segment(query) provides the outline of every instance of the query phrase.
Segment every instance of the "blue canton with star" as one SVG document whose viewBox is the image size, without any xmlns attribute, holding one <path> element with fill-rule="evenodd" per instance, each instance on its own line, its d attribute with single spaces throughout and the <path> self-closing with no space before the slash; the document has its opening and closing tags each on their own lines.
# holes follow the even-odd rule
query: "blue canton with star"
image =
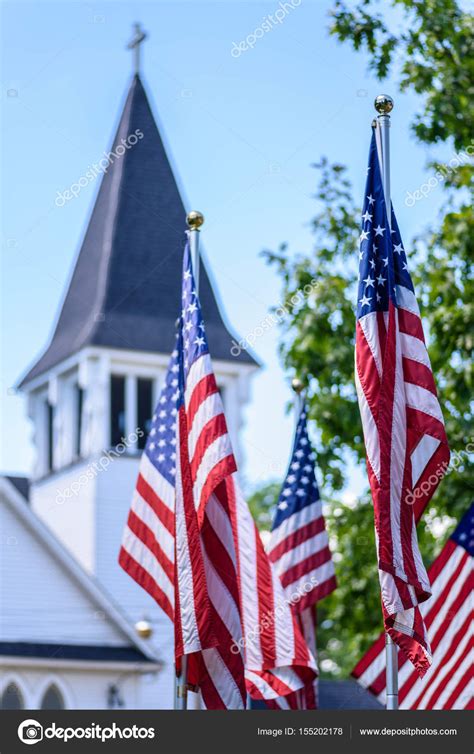
<svg viewBox="0 0 474 754">
<path fill-rule="evenodd" d="M 464 515 L 451 537 L 456 543 L 464 548 L 470 555 L 474 557 L 474 503 L 472 503 L 468 511 Z"/>
<path fill-rule="evenodd" d="M 167 481 L 174 486 L 174 482 L 176 471 L 176 420 L 178 409 L 180 393 L 179 382 L 179 366 L 178 359 L 179 355 L 177 346 L 172 353 L 164 383 L 152 419 L 151 426 L 144 451 L 151 462 Z"/>
<path fill-rule="evenodd" d="M 182 308 L 180 326 L 180 336 L 182 351 L 183 379 L 185 384 L 191 365 L 201 356 L 209 352 L 200 303 L 195 285 L 189 243 L 186 243 L 183 263 Z"/>
<path fill-rule="evenodd" d="M 319 500 L 319 492 L 315 476 L 315 454 L 311 447 L 308 435 L 307 420 L 307 407 L 304 403 L 297 425 L 292 455 L 287 475 L 279 499 L 273 523 L 272 530 L 276 529 L 283 521 L 304 508 Z"/>
<path fill-rule="evenodd" d="M 374 311 L 387 311 L 389 299 L 397 306 L 395 285 L 404 286 L 413 292 L 414 288 L 407 267 L 407 259 L 392 206 L 392 231 L 389 227 L 383 189 L 382 179 L 376 145 L 375 130 L 373 130 L 370 148 L 365 194 L 361 224 L 359 259 L 359 279 L 357 303 L 357 319 Z"/>
<path fill-rule="evenodd" d="M 176 346 L 171 356 L 164 384 L 153 416 L 150 430 L 144 452 L 155 467 L 173 487 L 176 471 L 176 422 L 178 410 L 184 395 L 183 387 L 191 366 L 197 358 L 208 352 L 208 348 L 198 295 L 196 291 L 188 242 L 184 251 L 182 290 L 182 308 L 176 340 Z"/>
</svg>

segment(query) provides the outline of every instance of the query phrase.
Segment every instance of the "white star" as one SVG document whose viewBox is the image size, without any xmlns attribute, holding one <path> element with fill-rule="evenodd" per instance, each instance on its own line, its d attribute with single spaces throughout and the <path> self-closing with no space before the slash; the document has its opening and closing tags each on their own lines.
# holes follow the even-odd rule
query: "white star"
<svg viewBox="0 0 474 754">
<path fill-rule="evenodd" d="M 152 428 L 150 432 L 150 435 L 153 436 L 156 434 L 156 429 L 154 428 Z"/>
<path fill-rule="evenodd" d="M 370 274 L 369 274 L 366 279 L 363 280 L 367 287 L 374 286 L 374 281 L 370 276 Z"/>
<path fill-rule="evenodd" d="M 371 302 L 369 298 L 368 298 L 364 295 L 359 301 L 359 302 L 363 308 L 365 306 L 370 306 Z"/>
<path fill-rule="evenodd" d="M 403 263 L 403 271 L 407 271 L 408 273 L 408 268 L 406 263 Z"/>
<path fill-rule="evenodd" d="M 374 260 L 372 259 L 368 261 L 370 262 L 369 263 L 372 269 L 375 269 L 376 264 Z"/>
<path fill-rule="evenodd" d="M 302 478 L 301 476 L 301 481 L 303 484 L 307 484 L 309 482 L 309 478 L 305 476 L 303 476 Z"/>
<path fill-rule="evenodd" d="M 151 444 L 150 442 L 150 450 L 154 450 L 156 446 L 156 444 L 152 442 Z"/>
<path fill-rule="evenodd" d="M 160 453 L 157 458 L 158 462 L 163 462 L 165 459 L 165 455 L 162 453 Z"/>
<path fill-rule="evenodd" d="M 165 410 L 161 410 L 159 413 L 159 417 L 162 418 L 166 417 L 167 412 Z"/>
<path fill-rule="evenodd" d="M 401 243 L 399 244 L 395 244 L 393 248 L 394 252 L 395 253 L 402 254 L 400 253 L 405 251 L 404 250 Z"/>
<path fill-rule="evenodd" d="M 185 325 L 185 330 L 188 331 L 191 329 L 192 329 L 193 325 L 191 321 L 187 321 Z"/>
<path fill-rule="evenodd" d="M 380 302 L 382 297 L 381 296 L 377 291 L 376 296 L 376 298 L 378 303 Z"/>
<path fill-rule="evenodd" d="M 160 447 L 164 447 L 166 445 L 166 441 L 164 439 L 160 439 L 158 443 L 159 448 Z"/>
<path fill-rule="evenodd" d="M 367 231 L 363 230 L 362 231 L 359 238 L 359 239 L 361 243 L 365 240 L 367 240 L 369 236 L 369 234 Z"/>
<path fill-rule="evenodd" d="M 291 484 L 295 481 L 296 477 L 295 475 L 290 475 L 287 477 L 287 481 L 290 485 Z"/>
<path fill-rule="evenodd" d="M 305 495 L 305 493 L 302 489 L 298 489 L 296 492 L 296 495 L 301 497 Z"/>
<path fill-rule="evenodd" d="M 362 219 L 365 221 L 369 221 L 369 223 L 372 219 L 372 215 L 368 213 L 367 209 L 366 212 L 362 215 Z"/>
<path fill-rule="evenodd" d="M 186 270 L 183 276 L 185 280 L 189 279 L 191 276 L 191 272 L 188 270 Z"/>
<path fill-rule="evenodd" d="M 283 490 L 282 495 L 287 496 L 291 495 L 291 489 L 287 488 Z"/>
<path fill-rule="evenodd" d="M 385 230 L 385 228 L 382 228 L 380 225 L 380 223 L 376 229 L 375 227 L 375 232 L 376 236 L 381 235 L 379 236 L 383 236 L 383 234 Z"/>
<path fill-rule="evenodd" d="M 297 458 L 301 458 L 304 454 L 302 450 L 298 449 L 300 450 L 296 451 L 295 455 Z"/>
<path fill-rule="evenodd" d="M 283 501 L 277 505 L 280 510 L 286 510 L 288 508 L 288 504 L 284 501 Z"/>
<path fill-rule="evenodd" d="M 194 344 L 198 346 L 199 347 L 201 347 L 205 345 L 205 341 L 203 337 L 198 336 L 194 341 Z"/>
<path fill-rule="evenodd" d="M 362 261 L 364 254 L 362 250 L 360 250 L 359 253 L 359 260 Z"/>
<path fill-rule="evenodd" d="M 159 426 L 158 431 L 161 433 L 163 433 L 167 430 L 166 425 L 163 424 Z"/>
<path fill-rule="evenodd" d="M 293 470 L 298 470 L 300 467 L 300 463 L 296 461 L 290 465 Z"/>
<path fill-rule="evenodd" d="M 371 196 L 373 195 L 368 195 L 367 198 L 369 202 L 369 206 L 371 206 L 375 203 L 375 199 Z"/>
<path fill-rule="evenodd" d="M 195 302 L 192 302 L 187 308 L 187 310 L 189 313 L 193 313 L 197 310 L 197 306 Z"/>
<path fill-rule="evenodd" d="M 384 267 L 387 267 L 388 265 L 388 257 L 384 258 L 382 260 L 384 264 Z"/>
<path fill-rule="evenodd" d="M 300 443 L 303 447 L 304 446 L 308 444 L 308 440 L 307 439 L 303 437 L 304 438 L 301 438 Z"/>
<path fill-rule="evenodd" d="M 384 284 L 386 281 L 386 279 L 382 277 L 381 273 L 376 279 L 379 285 L 384 285 Z"/>
</svg>

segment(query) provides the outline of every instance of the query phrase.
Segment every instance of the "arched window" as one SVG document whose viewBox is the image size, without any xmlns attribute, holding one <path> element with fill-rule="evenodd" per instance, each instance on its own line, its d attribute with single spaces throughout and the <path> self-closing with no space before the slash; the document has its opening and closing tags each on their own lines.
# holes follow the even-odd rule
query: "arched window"
<svg viewBox="0 0 474 754">
<path fill-rule="evenodd" d="M 24 704 L 23 697 L 19 688 L 13 681 L 7 685 L 2 694 L 0 708 L 4 710 L 15 710 L 24 709 Z"/>
<path fill-rule="evenodd" d="M 41 709 L 46 710 L 54 710 L 65 709 L 65 706 L 63 697 L 56 685 L 53 684 L 48 687 L 43 696 L 41 704 Z"/>
</svg>

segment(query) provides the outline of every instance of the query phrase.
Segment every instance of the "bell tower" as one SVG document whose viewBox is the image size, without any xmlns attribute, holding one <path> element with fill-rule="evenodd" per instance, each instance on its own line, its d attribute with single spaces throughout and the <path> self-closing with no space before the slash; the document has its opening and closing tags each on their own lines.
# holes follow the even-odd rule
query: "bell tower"
<svg viewBox="0 0 474 754">
<path fill-rule="evenodd" d="M 102 173 L 101 182 L 51 340 L 19 385 L 27 396 L 36 456 L 31 485 L 31 506 L 88 571 L 94 574 L 135 622 L 158 611 L 151 598 L 121 571 L 116 560 L 136 478 L 140 453 L 145 444 L 147 428 L 174 343 L 175 322 L 180 310 L 181 275 L 186 209 L 139 73 L 140 46 L 145 36 L 138 26 L 129 46 L 134 52 L 134 72 L 112 147 L 96 167 Z M 223 320 L 205 265 L 201 260 L 200 295 L 215 372 L 222 391 L 230 431 L 239 457 L 238 436 L 251 375 L 259 366 L 246 350 L 232 356 L 233 337 Z"/>
</svg>

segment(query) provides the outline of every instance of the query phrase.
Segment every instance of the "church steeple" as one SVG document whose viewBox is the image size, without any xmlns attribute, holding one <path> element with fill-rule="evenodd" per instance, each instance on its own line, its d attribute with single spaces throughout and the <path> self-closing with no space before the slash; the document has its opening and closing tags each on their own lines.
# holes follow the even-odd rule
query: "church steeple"
<svg viewBox="0 0 474 754">
<path fill-rule="evenodd" d="M 180 308 L 180 280 L 186 212 L 173 172 L 139 75 L 135 72 L 111 151 L 101 163 L 104 173 L 98 194 L 52 340 L 45 352 L 30 370 L 22 382 L 22 386 L 88 345 L 152 352 L 169 353 L 173 346 L 174 324 Z M 201 299 L 211 351 L 215 359 L 236 361 L 231 354 L 232 339 L 223 322 L 206 271 L 202 269 Z M 254 364 L 254 360 L 242 350 L 237 361 Z M 135 51 L 139 48 L 138 35 L 135 39 Z"/>
</svg>

